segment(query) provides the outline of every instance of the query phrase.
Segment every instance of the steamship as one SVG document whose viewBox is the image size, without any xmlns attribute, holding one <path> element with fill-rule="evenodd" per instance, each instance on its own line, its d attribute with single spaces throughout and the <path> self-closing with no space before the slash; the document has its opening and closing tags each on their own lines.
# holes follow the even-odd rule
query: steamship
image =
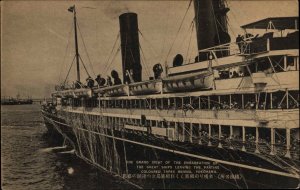
<svg viewBox="0 0 300 190">
<path fill-rule="evenodd" d="M 119 16 L 123 82 L 116 71 L 111 72 L 113 80 L 99 77 L 95 81 L 90 77 L 85 84 L 81 83 L 79 67 L 81 58 L 78 51 L 76 11 L 74 6 L 68 10 L 74 14 L 75 58 L 77 66 L 77 80 L 73 86 L 59 85 L 52 94 L 52 102 L 43 106 L 42 112 L 47 128 L 63 136 L 75 150 L 76 155 L 91 164 L 137 184 L 144 179 L 131 179 L 123 175 L 131 173 L 130 161 L 177 160 L 203 160 L 230 167 L 234 170 L 245 171 L 243 175 L 251 176 L 266 182 L 269 176 L 298 181 L 299 177 L 299 42 L 299 17 L 271 17 L 241 26 L 246 33 L 232 41 L 228 33 L 227 13 L 229 9 L 224 0 L 194 0 L 191 6 L 194 6 L 198 53 L 193 61 L 183 64 L 183 56 L 179 54 L 174 57 L 172 66 L 155 65 L 153 69 L 154 75 L 148 80 L 142 80 L 142 71 L 137 14 L 132 12 L 123 13 Z M 250 34 L 249 32 L 261 31 L 265 34 Z M 276 183 L 272 179 L 270 183 Z"/>
</svg>

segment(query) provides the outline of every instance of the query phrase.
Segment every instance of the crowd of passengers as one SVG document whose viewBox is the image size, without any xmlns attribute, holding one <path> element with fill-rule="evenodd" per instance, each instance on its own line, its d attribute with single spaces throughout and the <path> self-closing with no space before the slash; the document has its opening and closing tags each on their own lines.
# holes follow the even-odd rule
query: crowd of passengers
<svg viewBox="0 0 300 190">
<path fill-rule="evenodd" d="M 133 76 L 133 72 L 131 69 L 130 71 L 128 70 L 126 71 L 125 76 L 123 83 L 118 74 L 117 71 L 113 70 L 112 69 L 111 76 L 107 76 L 106 80 L 105 78 L 103 78 L 99 73 L 95 79 L 94 79 L 90 76 L 87 77 L 85 83 L 81 83 L 83 82 L 77 80 L 70 86 L 66 85 L 65 83 L 58 86 L 56 86 L 56 90 L 78 89 L 83 88 L 106 87 L 124 84 L 130 84 L 134 82 Z M 161 66 L 160 64 L 156 64 L 153 69 L 154 74 L 154 78 L 152 77 L 149 78 L 152 80 L 152 78 L 155 79 L 161 78 L 162 69 L 161 71 L 157 71 L 157 66 Z"/>
<path fill-rule="evenodd" d="M 291 70 L 295 70 L 295 64 L 292 57 L 287 57 L 287 67 L 283 69 L 283 60 L 281 59 L 279 65 L 278 63 L 273 66 L 267 61 L 263 63 L 257 63 L 251 64 L 259 70 L 254 71 L 250 67 L 251 73 L 244 65 L 241 70 L 236 70 L 230 71 L 228 68 L 223 70 L 219 70 L 217 73 L 216 79 L 221 79 L 236 78 L 240 77 L 249 76 L 254 72 L 259 72 L 259 71 L 267 73 L 287 71 Z M 119 76 L 118 72 L 112 69 L 111 76 L 107 76 L 107 79 L 103 78 L 100 74 L 94 79 L 90 76 L 86 79 L 86 83 L 82 83 L 81 81 L 76 81 L 70 86 L 63 84 L 56 87 L 56 90 L 60 90 L 86 88 L 92 88 L 98 86 L 100 87 L 118 85 L 123 84 L 129 84 L 134 82 L 133 78 L 133 74 L 132 70 L 127 70 L 125 74 L 125 78 L 123 83 Z M 273 38 L 273 32 L 269 32 L 261 36 L 257 35 L 255 36 L 249 33 L 245 34 L 244 36 L 238 35 L 236 39 L 236 43 L 238 46 L 241 53 L 245 53 L 250 46 L 246 45 L 250 42 L 254 44 L 262 39 Z M 156 64 L 153 68 L 154 75 L 154 79 L 161 78 L 162 68 L 160 64 Z M 299 31 L 287 34 L 287 38 L 293 39 L 299 35 Z M 255 48 L 261 49 L 261 45 Z"/>
<path fill-rule="evenodd" d="M 156 107 L 153 101 L 150 105 L 149 101 L 142 103 L 141 104 L 136 101 L 131 104 L 127 104 L 121 101 L 121 103 L 120 104 L 116 104 L 112 101 L 113 102 L 108 102 L 108 103 L 107 107 L 112 108 L 124 108 L 131 109 L 129 108 L 137 109 L 141 108 L 148 109 L 169 109 L 167 110 L 173 109 L 177 109 L 188 110 L 192 111 L 196 109 L 209 109 L 208 102 L 209 101 L 201 101 L 200 106 L 200 108 L 198 103 L 188 103 L 184 104 L 180 103 L 175 104 L 174 102 L 169 104 L 161 104 L 160 102 Z M 233 100 L 232 103 L 226 102 L 228 101 L 222 101 L 224 102 L 220 103 L 213 101 L 210 102 L 210 109 L 214 110 L 229 109 L 243 109 L 243 106 L 237 101 Z M 274 101 L 271 109 L 287 109 L 286 102 L 277 102 L 277 105 Z M 256 109 L 256 104 L 255 100 L 250 100 L 245 103 L 244 108 L 245 109 Z M 271 108 L 270 104 L 267 103 L 263 101 L 261 101 L 258 105 L 258 109 L 269 109 Z M 290 101 L 289 102 L 289 108 L 292 109 L 299 108 L 299 103 L 292 100 Z M 276 100 L 276 96 L 272 96 L 275 98 Z M 140 101 L 144 101 L 146 100 L 142 100 Z"/>
<path fill-rule="evenodd" d="M 294 57 L 287 56 L 287 61 L 286 68 L 284 68 L 283 56 L 274 56 L 269 59 L 274 59 L 273 62 L 277 64 L 272 65 L 268 59 L 264 58 L 252 63 L 247 66 L 240 66 L 233 68 L 227 68 L 214 71 L 214 76 L 216 80 L 235 78 L 251 76 L 251 73 L 262 72 L 269 74 L 276 72 L 276 73 L 281 72 L 295 70 L 297 69 L 295 64 Z M 63 84 L 59 86 L 56 86 L 56 90 L 61 90 L 87 88 L 111 86 L 118 85 L 122 84 L 122 82 L 118 75 L 113 70 L 112 75 L 113 77 L 107 76 L 107 79 L 102 78 L 100 74 L 94 79 L 90 76 L 87 78 L 85 83 L 79 82 L 81 81 L 76 81 L 70 86 Z M 133 82 L 132 76 L 127 73 L 128 79 L 123 84 L 129 84 Z"/>
<path fill-rule="evenodd" d="M 272 60 L 277 63 L 272 66 L 269 60 L 263 59 L 258 63 L 253 63 L 248 65 L 248 69 L 246 66 L 240 66 L 240 68 L 235 68 L 235 70 L 227 68 L 228 69 L 218 70 L 214 75 L 216 76 L 214 76 L 216 80 L 224 79 L 228 79 L 235 78 L 251 76 L 251 73 L 262 72 L 266 74 L 277 73 L 287 71 L 291 71 L 296 70 L 296 68 L 293 57 L 288 57 L 287 60 L 287 64 L 285 69 L 282 56 L 277 56 L 277 57 L 270 58 L 275 60 Z"/>
<path fill-rule="evenodd" d="M 286 100 L 281 98 L 278 97 L 279 95 L 273 94 L 272 97 L 273 98 L 272 105 L 270 100 L 265 101 L 265 99 L 261 98 L 259 102 L 255 102 L 255 97 L 245 99 L 244 107 L 241 101 L 241 96 L 238 100 L 234 98 L 231 102 L 227 101 L 208 100 L 208 98 L 201 98 L 200 103 L 198 98 L 193 98 L 189 101 L 184 101 L 180 98 L 170 98 L 168 102 L 167 99 L 155 99 L 147 99 L 125 100 L 101 100 L 100 103 L 102 108 L 114 108 L 137 109 L 148 109 L 171 110 L 176 110 L 193 111 L 197 109 L 225 110 L 234 109 L 232 110 L 241 109 L 263 109 L 294 109 L 299 108 L 299 94 L 295 99 L 290 98 L 287 105 Z M 95 98 L 85 100 L 85 107 L 99 107 L 99 100 Z M 76 99 L 73 104 L 76 107 L 82 107 L 82 102 L 80 99 Z M 64 107 L 65 106 L 71 106 L 71 103 L 65 99 L 63 99 L 62 103 Z M 265 98 L 265 94 L 260 96 Z"/>
<path fill-rule="evenodd" d="M 232 135 L 231 138 L 229 134 L 227 134 L 223 133 L 220 139 L 228 143 L 233 141 L 240 142 L 242 143 L 243 141 L 241 136 L 237 135 Z M 245 135 L 245 139 L 247 144 L 250 144 L 254 145 L 256 142 L 256 136 L 250 133 Z M 290 150 L 295 152 L 300 150 L 299 145 L 300 141 L 296 139 L 294 139 L 291 141 Z M 286 147 L 286 139 L 284 138 L 283 138 L 276 140 L 276 141 L 275 145 L 278 147 L 282 147 L 284 150 Z M 209 138 L 209 135 L 207 131 L 200 131 L 199 134 L 200 138 L 205 141 L 208 142 Z M 264 138 L 258 138 L 258 142 L 261 144 L 270 145 L 270 138 L 271 137 L 267 136 Z M 219 135 L 217 134 L 215 134 L 211 136 L 211 139 L 219 140 Z M 277 149 L 278 154 L 280 154 L 280 151 L 285 151 L 281 149 Z M 270 152 L 265 152 L 268 153 Z"/>
<path fill-rule="evenodd" d="M 54 114 L 56 113 L 56 106 L 55 108 L 56 105 L 55 104 L 51 102 L 43 101 L 42 104 L 42 109 L 47 112 Z"/>
<path fill-rule="evenodd" d="M 274 32 L 267 32 L 262 35 L 257 34 L 254 36 L 253 34 L 247 33 L 245 35 L 241 35 L 239 34 L 236 38 L 236 44 L 238 45 L 240 53 L 252 53 L 266 50 L 267 49 L 265 41 L 268 39 L 279 38 L 277 37 L 276 37 Z M 290 48 L 289 47 L 288 45 L 285 46 L 281 43 L 293 41 L 299 41 L 299 31 L 297 30 L 295 31 L 289 32 L 284 38 L 282 35 L 282 31 L 280 38 L 288 40 L 289 41 L 283 41 L 273 42 L 273 46 L 276 45 L 277 49 L 279 45 L 282 49 L 286 48 Z M 251 46 L 247 45 L 251 43 Z M 292 47 L 294 46 L 289 45 Z"/>
</svg>

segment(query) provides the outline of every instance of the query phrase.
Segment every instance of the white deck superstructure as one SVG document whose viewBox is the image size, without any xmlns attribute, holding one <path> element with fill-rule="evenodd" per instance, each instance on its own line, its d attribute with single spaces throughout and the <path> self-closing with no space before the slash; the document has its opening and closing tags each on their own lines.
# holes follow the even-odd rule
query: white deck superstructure
<svg viewBox="0 0 300 190">
<path fill-rule="evenodd" d="M 207 55 L 207 60 L 168 68 L 168 77 L 128 84 L 75 89 L 66 89 L 55 92 L 51 95 L 55 98 L 58 118 L 70 120 L 71 116 L 77 118 L 86 118 L 92 126 L 88 131 L 97 126 L 131 134 L 152 135 L 171 142 L 181 142 L 215 148 L 230 149 L 238 150 L 259 156 L 266 155 L 271 158 L 284 157 L 291 160 L 299 159 L 299 46 L 294 42 L 300 39 L 294 34 L 299 34 L 298 28 L 288 36 L 274 37 L 269 33 L 261 37 L 250 37 L 239 43 L 230 43 L 216 46 L 199 51 L 202 55 Z M 280 24 L 283 20 L 277 18 L 272 21 Z M 261 27 L 265 21 L 252 24 Z M 226 52 L 224 56 L 220 56 L 220 52 Z M 248 24 L 245 28 L 253 26 Z"/>
</svg>

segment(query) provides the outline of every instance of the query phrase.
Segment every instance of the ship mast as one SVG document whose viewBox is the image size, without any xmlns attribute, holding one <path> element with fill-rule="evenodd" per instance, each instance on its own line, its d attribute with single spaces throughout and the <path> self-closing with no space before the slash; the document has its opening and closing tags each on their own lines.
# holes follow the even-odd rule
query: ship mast
<svg viewBox="0 0 300 190">
<path fill-rule="evenodd" d="M 75 5 L 71 7 L 68 10 L 68 11 L 73 12 L 74 16 L 74 25 L 75 41 L 75 47 L 76 55 L 75 53 L 76 61 L 76 65 L 77 77 L 77 81 L 80 82 L 80 74 L 79 59 L 78 43 L 77 32 L 77 23 L 76 14 Z"/>
</svg>

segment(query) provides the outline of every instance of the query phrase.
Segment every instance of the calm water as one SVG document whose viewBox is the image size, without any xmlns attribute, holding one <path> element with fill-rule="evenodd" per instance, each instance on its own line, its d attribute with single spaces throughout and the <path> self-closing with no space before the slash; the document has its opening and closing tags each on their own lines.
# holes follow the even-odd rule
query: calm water
<svg viewBox="0 0 300 190">
<path fill-rule="evenodd" d="M 36 189 L 41 190 L 52 189 L 50 190 L 71 189 L 132 189 L 133 187 L 109 175 L 94 168 L 80 160 L 74 154 L 62 154 L 56 151 L 50 149 L 54 146 L 45 135 L 46 131 L 39 109 L 40 105 L 17 105 L 15 106 L 1 106 L 1 173 L 2 189 L 7 190 L 16 190 L 20 189 L 25 190 L 32 190 Z"/>
</svg>

